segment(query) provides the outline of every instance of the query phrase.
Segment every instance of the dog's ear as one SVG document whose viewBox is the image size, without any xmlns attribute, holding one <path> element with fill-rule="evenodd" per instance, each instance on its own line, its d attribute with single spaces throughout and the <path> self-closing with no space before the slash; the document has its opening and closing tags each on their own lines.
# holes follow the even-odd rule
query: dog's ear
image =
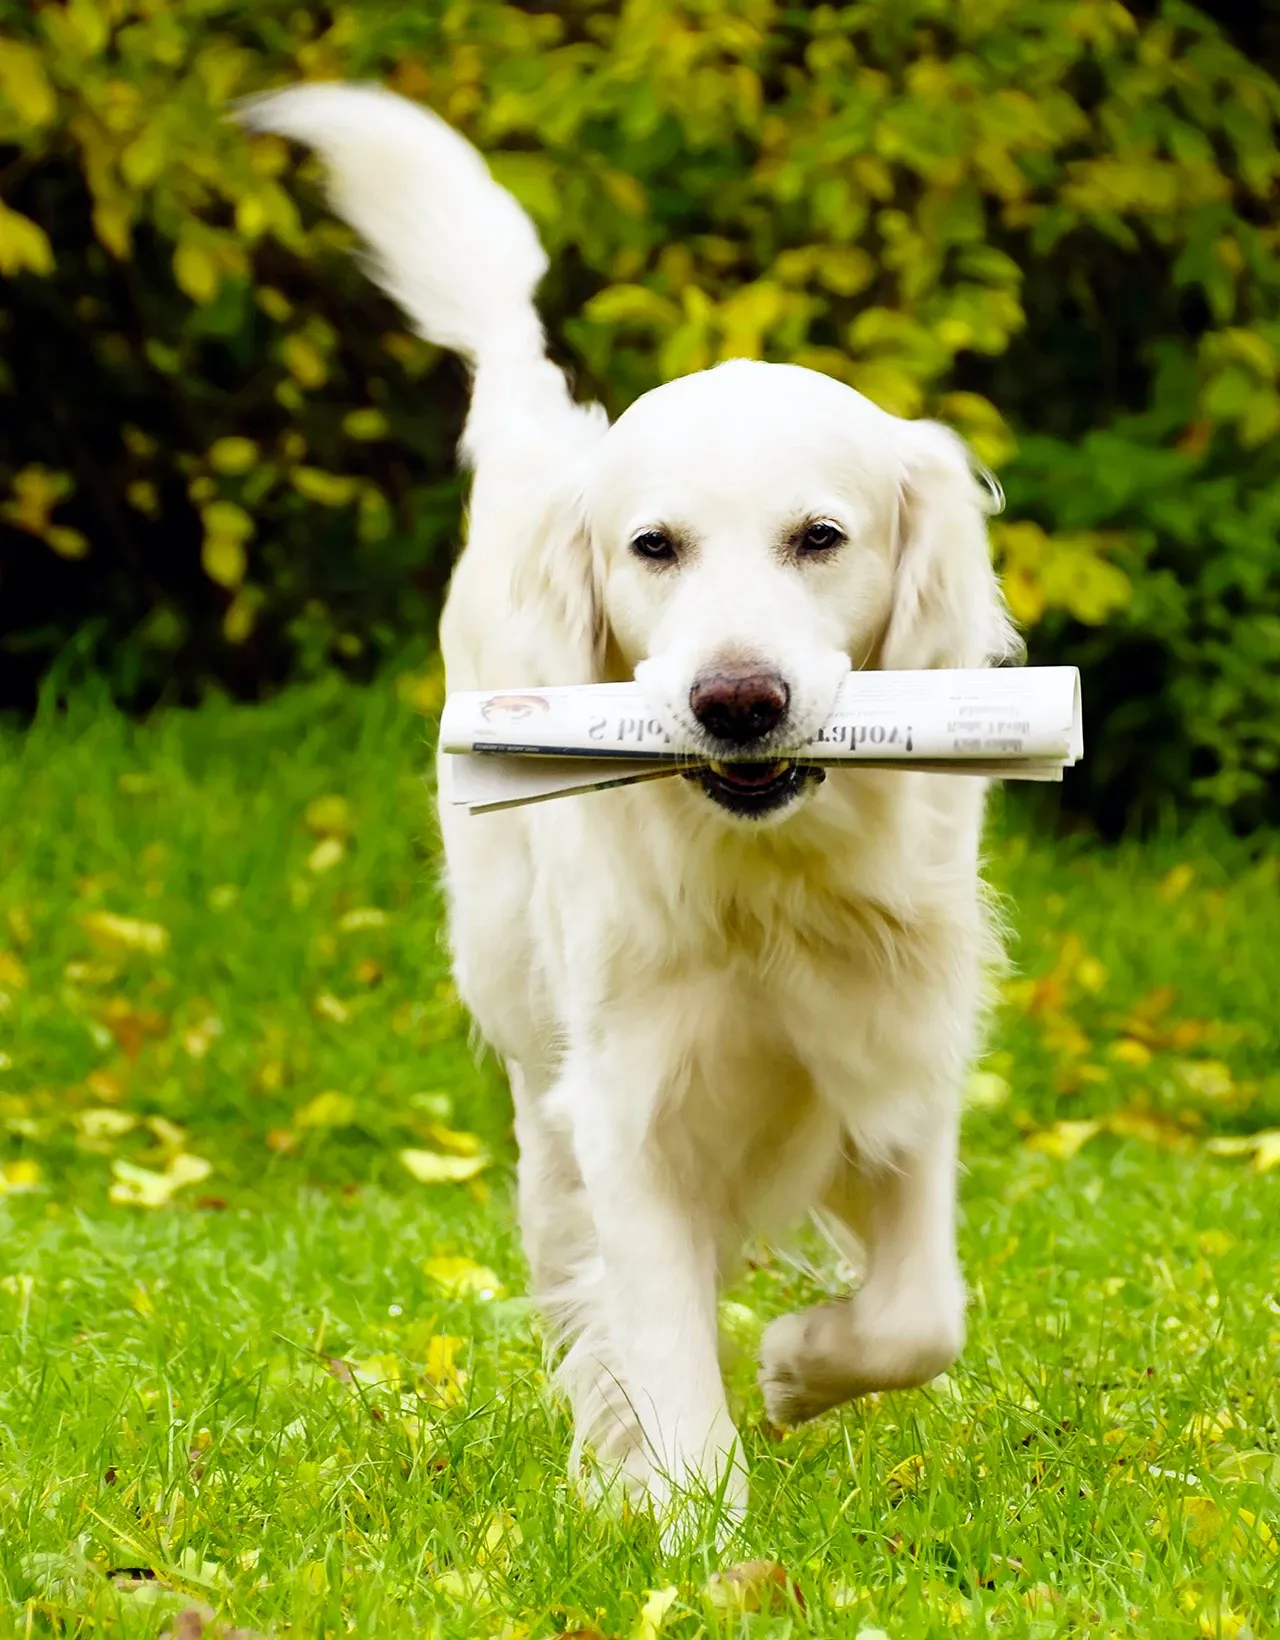
<svg viewBox="0 0 1280 1640">
<path fill-rule="evenodd" d="M 580 490 L 567 489 L 549 497 L 523 551 L 512 570 L 512 610 L 528 634 L 523 645 L 544 675 L 520 681 L 551 685 L 602 681 L 607 634 L 601 582 L 587 509 Z"/>
<path fill-rule="evenodd" d="M 904 423 L 908 444 L 904 465 L 891 610 L 880 661 L 886 669 L 982 667 L 1017 655 L 1022 648 L 1009 616 L 991 561 L 986 522 L 1003 500 L 993 478 L 985 483 L 977 476 L 964 442 L 946 427 L 932 422 Z"/>
</svg>

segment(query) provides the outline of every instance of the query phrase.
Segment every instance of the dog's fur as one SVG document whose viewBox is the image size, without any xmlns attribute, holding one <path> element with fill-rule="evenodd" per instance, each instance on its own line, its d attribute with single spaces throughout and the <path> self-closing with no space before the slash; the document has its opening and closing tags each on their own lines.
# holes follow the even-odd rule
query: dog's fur
<svg viewBox="0 0 1280 1640">
<path fill-rule="evenodd" d="M 520 1150 L 519 1211 L 536 1294 L 564 1352 L 559 1375 L 573 1408 L 577 1446 L 677 1520 L 673 1500 L 710 1485 L 732 1519 L 745 1507 L 745 1476 L 717 1362 L 716 1294 L 748 1234 L 781 1231 L 816 1209 L 866 1272 L 852 1297 L 776 1320 L 764 1336 L 760 1381 L 772 1417 L 799 1421 L 865 1391 L 922 1384 L 962 1348 L 964 1300 L 954 1241 L 957 1124 L 962 1080 L 976 1045 L 986 964 L 998 954 L 978 875 L 984 783 L 972 778 L 841 770 L 756 820 L 727 813 L 700 784 L 679 778 L 477 819 L 441 812 L 457 988 L 510 1073 Z M 1010 653 L 1014 642 L 988 556 L 987 497 L 958 438 L 938 424 L 898 420 L 837 381 L 796 367 L 735 360 L 649 392 L 610 428 L 600 408 L 578 406 L 545 352 L 532 298 L 546 261 L 531 224 L 465 141 L 429 113 L 378 90 L 315 85 L 251 105 L 248 123 L 310 143 L 326 160 L 333 203 L 371 248 L 373 273 L 430 339 L 464 355 L 475 375 L 462 452 L 474 471 L 469 540 L 455 572 L 441 633 L 450 689 L 493 689 L 638 678 L 665 724 L 712 747 L 688 705 L 694 681 L 718 668 L 757 666 L 785 680 L 791 705 L 772 743 L 796 746 L 817 728 L 848 668 L 979 666 Z M 678 547 L 678 561 L 652 563 L 629 549 L 637 534 L 661 527 Z M 805 553 L 802 532 L 812 519 L 831 521 L 843 540 L 833 551 Z"/>
</svg>

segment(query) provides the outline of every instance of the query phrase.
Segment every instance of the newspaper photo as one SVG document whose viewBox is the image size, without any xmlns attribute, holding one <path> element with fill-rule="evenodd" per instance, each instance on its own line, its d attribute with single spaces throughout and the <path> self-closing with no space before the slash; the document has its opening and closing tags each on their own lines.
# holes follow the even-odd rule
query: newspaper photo
<svg viewBox="0 0 1280 1640">
<path fill-rule="evenodd" d="M 828 769 L 872 768 L 935 772 L 1008 779 L 1055 780 L 1083 755 L 1079 672 L 1073 667 L 851 673 L 841 684 L 831 714 L 810 741 L 765 755 Z M 673 775 L 708 763 L 706 748 L 672 739 L 635 683 L 460 692 L 447 698 L 439 733 L 445 801 L 479 813 Z"/>
</svg>

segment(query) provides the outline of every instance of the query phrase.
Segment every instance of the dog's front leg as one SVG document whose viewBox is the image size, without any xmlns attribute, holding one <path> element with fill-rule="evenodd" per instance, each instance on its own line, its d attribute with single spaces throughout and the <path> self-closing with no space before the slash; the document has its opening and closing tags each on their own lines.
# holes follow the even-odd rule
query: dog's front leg
<svg viewBox="0 0 1280 1640">
<path fill-rule="evenodd" d="M 746 1480 L 738 1438 L 728 1411 L 718 1360 L 716 1320 L 717 1230 L 693 1180 L 686 1178 L 663 1137 L 661 1113 L 665 1092 L 654 1069 L 662 1048 L 651 1039 L 627 1045 L 621 1037 L 608 1049 L 574 1065 L 555 1101 L 569 1118 L 575 1151 L 596 1236 L 601 1274 L 596 1301 L 614 1359 L 605 1366 L 621 1375 L 621 1388 L 642 1435 L 642 1449 L 626 1465 L 628 1480 L 646 1491 L 669 1541 L 684 1537 L 708 1505 L 719 1510 L 721 1534 L 746 1511 Z"/>
<path fill-rule="evenodd" d="M 955 1246 L 956 1119 L 951 1115 L 940 1119 L 918 1148 L 899 1153 L 890 1164 L 872 1166 L 848 1159 L 824 1205 L 846 1223 L 866 1249 L 866 1279 L 849 1299 L 781 1317 L 770 1326 L 763 1341 L 760 1380 L 770 1415 L 781 1424 L 800 1422 L 859 1395 L 874 1391 L 919 1386 L 947 1368 L 964 1344 L 964 1297 Z"/>
</svg>

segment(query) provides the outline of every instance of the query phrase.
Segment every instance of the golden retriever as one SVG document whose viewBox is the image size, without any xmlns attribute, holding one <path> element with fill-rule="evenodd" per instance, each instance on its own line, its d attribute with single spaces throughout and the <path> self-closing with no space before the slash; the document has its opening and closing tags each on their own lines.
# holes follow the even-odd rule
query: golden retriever
<svg viewBox="0 0 1280 1640">
<path fill-rule="evenodd" d="M 441 812 L 454 965 L 458 989 L 511 1076 L 519 1150 L 519 1210 L 534 1289 L 561 1351 L 560 1380 L 574 1410 L 575 1454 L 652 1504 L 670 1537 L 688 1528 L 699 1493 L 714 1498 L 723 1530 L 746 1510 L 746 1470 L 717 1361 L 717 1294 L 749 1235 L 781 1232 L 816 1211 L 865 1272 L 850 1297 L 774 1320 L 763 1340 L 759 1382 L 774 1420 L 801 1421 L 867 1391 L 918 1385 L 942 1371 L 963 1346 L 965 1303 L 954 1232 L 960 1092 L 980 1031 L 986 966 L 998 953 L 979 874 L 984 782 L 925 773 L 835 771 L 824 781 L 786 756 L 821 725 L 849 668 L 977 667 L 1008 655 L 1015 645 L 987 548 L 989 497 L 958 437 L 938 424 L 894 418 L 839 381 L 793 366 L 736 359 L 648 392 L 611 426 L 599 407 L 578 405 L 545 352 L 533 295 L 547 263 L 531 223 L 466 142 L 431 113 L 377 89 L 312 85 L 250 104 L 246 122 L 311 144 L 326 162 L 333 204 L 369 246 L 373 273 L 428 339 L 461 353 L 475 374 L 462 451 L 474 474 L 468 541 L 454 574 L 441 634 L 449 687 L 475 691 L 638 678 L 668 732 L 701 748 L 710 763 L 701 774 L 479 818 Z"/>
</svg>

